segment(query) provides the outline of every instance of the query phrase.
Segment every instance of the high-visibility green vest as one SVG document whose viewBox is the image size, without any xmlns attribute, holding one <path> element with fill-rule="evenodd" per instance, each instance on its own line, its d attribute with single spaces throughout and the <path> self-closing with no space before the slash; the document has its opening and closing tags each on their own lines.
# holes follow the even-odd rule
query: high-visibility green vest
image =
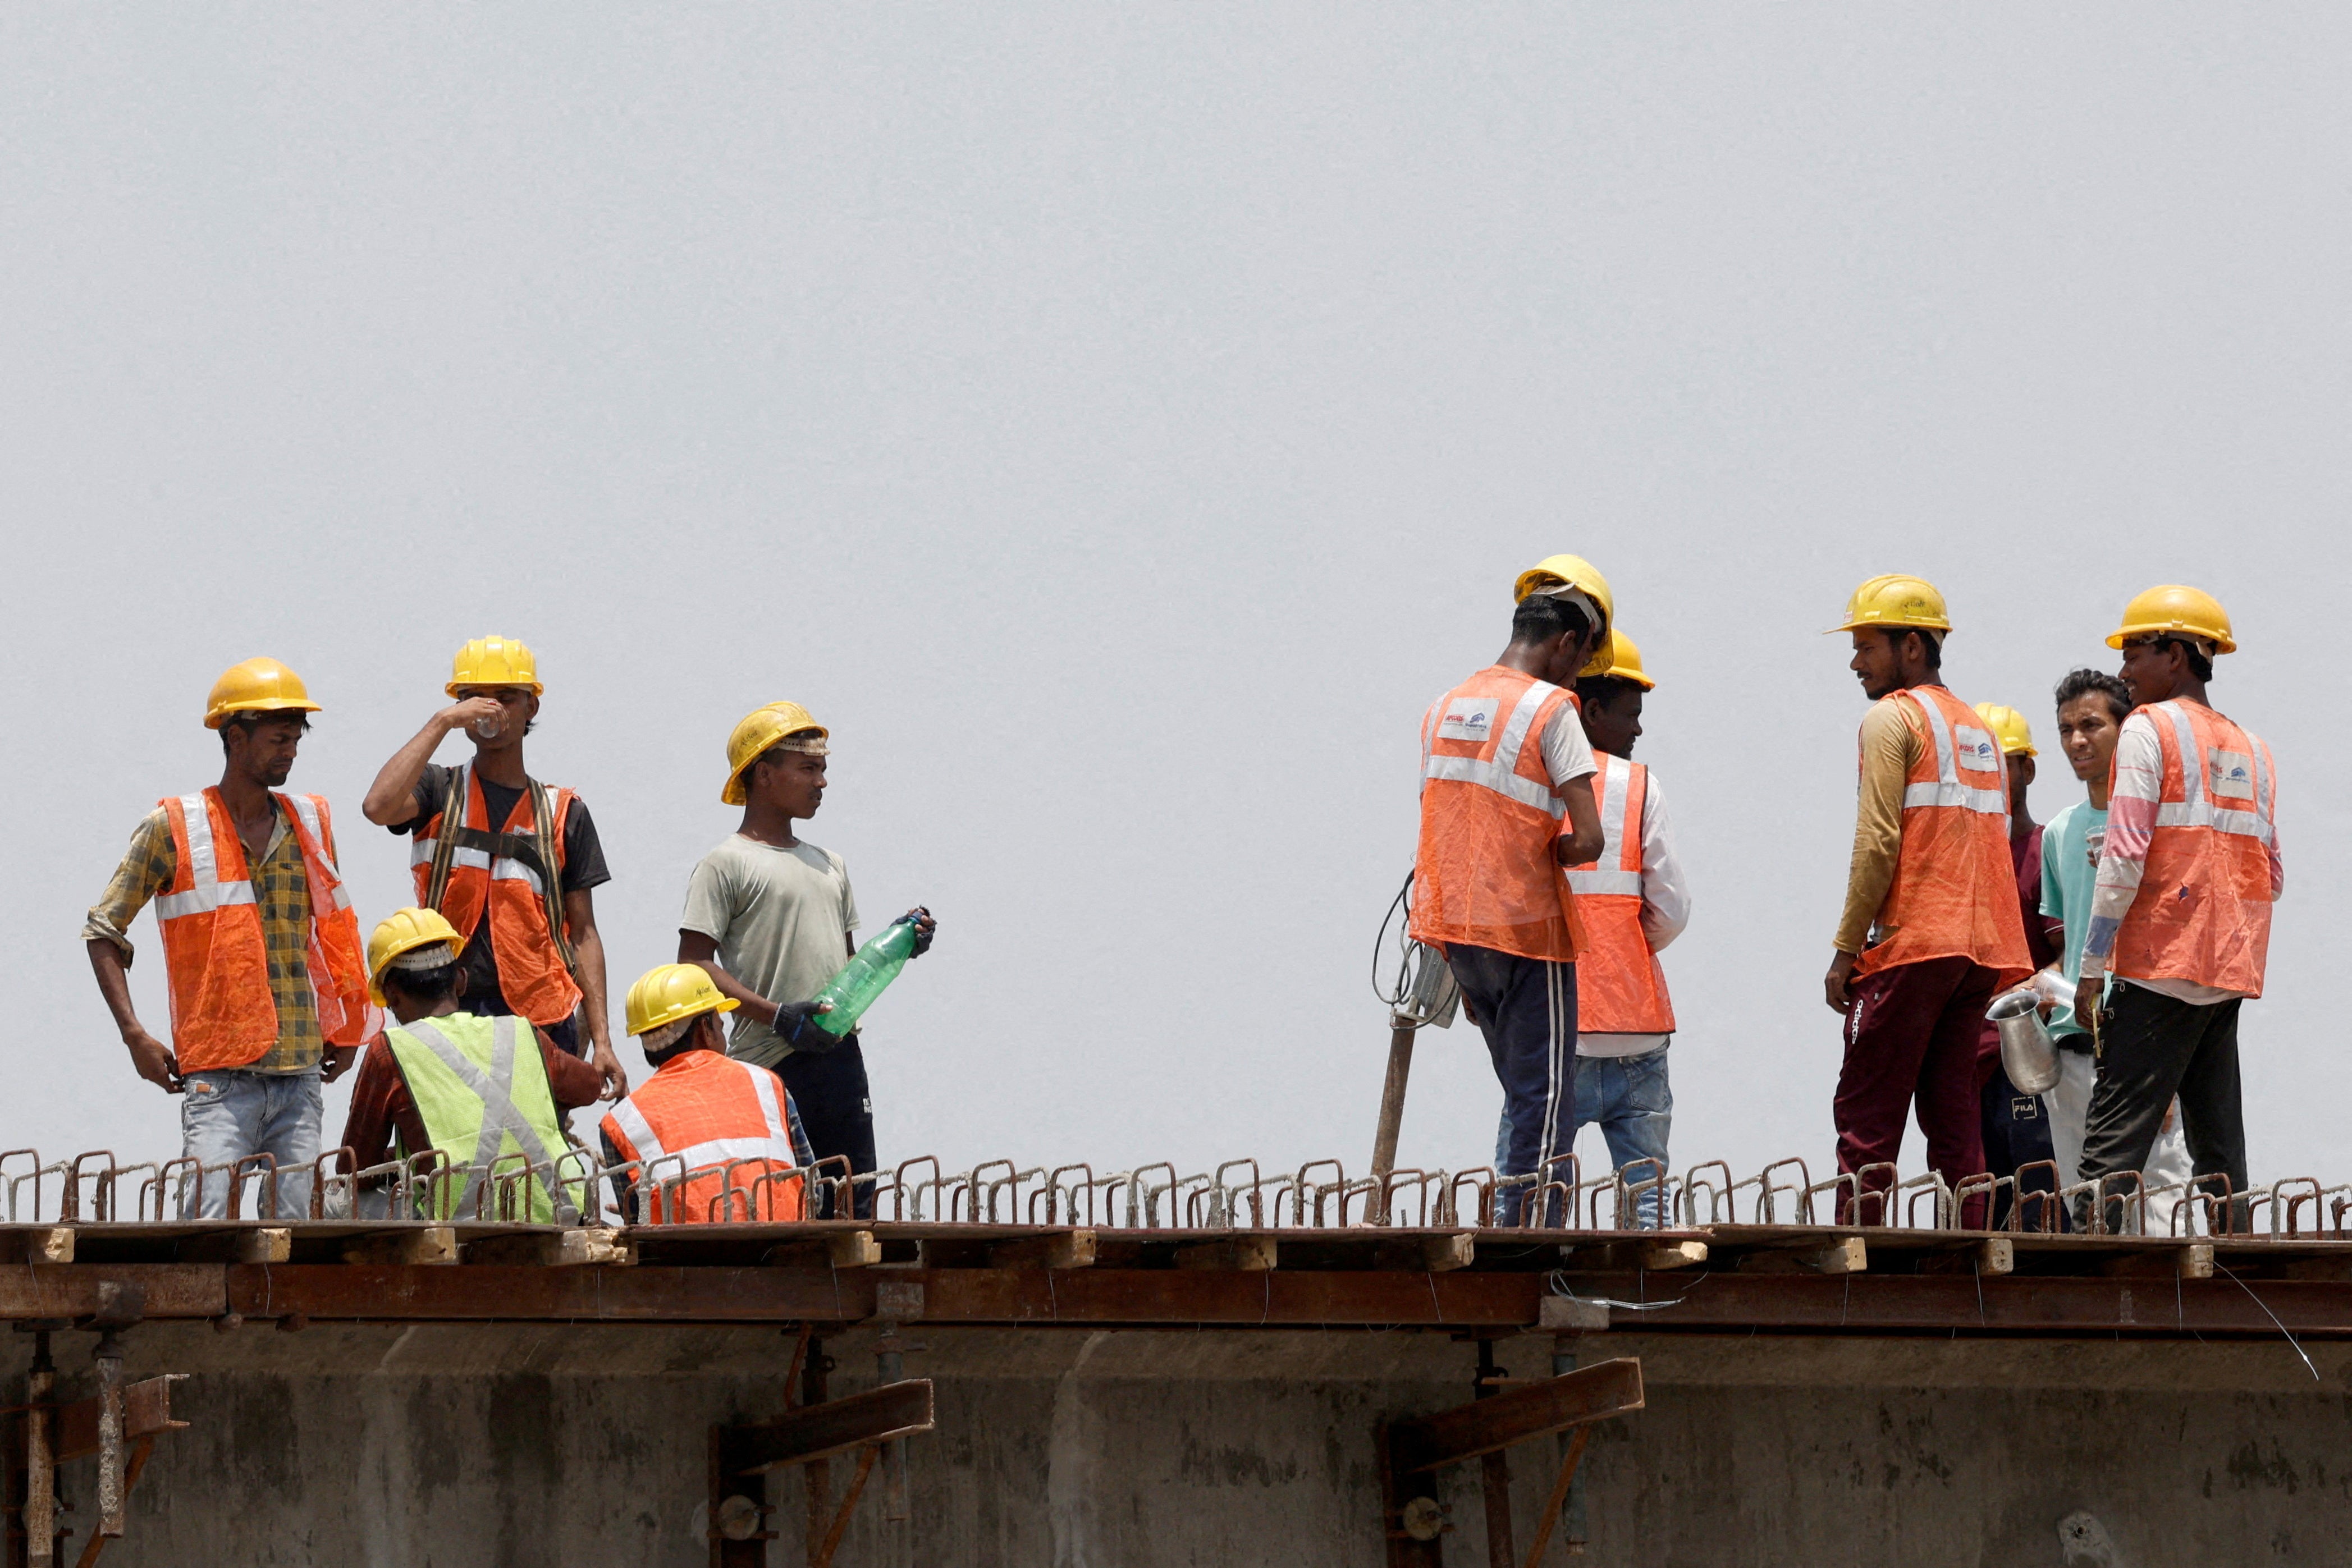
<svg viewBox="0 0 2352 1568">
<path fill-rule="evenodd" d="M 453 1168 L 466 1172 L 462 1186 L 456 1180 L 417 1183 L 417 1207 L 424 1218 L 472 1219 L 485 1181 L 523 1173 L 526 1162 L 539 1172 L 537 1178 L 494 1185 L 481 1203 L 483 1218 L 551 1224 L 558 1217 L 547 1184 L 554 1177 L 551 1162 L 568 1149 L 537 1039 L 513 1016 L 488 1018 L 460 1012 L 387 1028 L 384 1037 L 433 1145 L 446 1152 Z M 403 1149 L 404 1158 L 425 1151 Z"/>
</svg>

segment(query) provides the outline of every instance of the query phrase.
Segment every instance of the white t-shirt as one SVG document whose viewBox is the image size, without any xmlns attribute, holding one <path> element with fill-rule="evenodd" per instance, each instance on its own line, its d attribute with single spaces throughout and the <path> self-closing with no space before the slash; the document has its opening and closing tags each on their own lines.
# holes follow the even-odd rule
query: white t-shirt
<svg viewBox="0 0 2352 1568">
<path fill-rule="evenodd" d="M 857 915 L 845 868 L 840 857 L 803 841 L 787 849 L 761 842 L 737 833 L 709 852 L 691 872 L 680 929 L 706 934 L 718 945 L 718 961 L 735 978 L 770 1000 L 786 1004 L 814 997 L 848 960 Z M 789 1052 L 772 1030 L 738 1009 L 729 1054 L 759 1066 L 772 1066 Z"/>
</svg>

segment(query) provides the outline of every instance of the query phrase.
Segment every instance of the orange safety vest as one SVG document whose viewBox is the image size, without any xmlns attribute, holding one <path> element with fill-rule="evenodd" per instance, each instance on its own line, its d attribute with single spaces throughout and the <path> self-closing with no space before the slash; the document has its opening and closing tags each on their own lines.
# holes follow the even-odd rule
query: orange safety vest
<svg viewBox="0 0 2352 1568">
<path fill-rule="evenodd" d="M 2258 998 L 2263 992 L 2273 901 L 2270 858 L 2273 836 L 2274 766 L 2266 746 L 2222 716 L 2200 704 L 2178 698 L 2139 709 L 2152 720 L 2163 757 L 2162 791 L 2137 892 L 2116 933 L 2111 970 L 2124 977 L 2184 980 Z"/>
<path fill-rule="evenodd" d="M 279 1039 L 280 1023 L 269 985 L 268 948 L 245 849 L 217 787 L 160 802 L 167 816 L 175 854 L 174 876 L 153 903 L 165 952 L 174 1052 L 182 1071 L 234 1069 L 257 1061 Z M 371 1004 L 357 918 L 333 862 L 331 816 L 323 798 L 271 793 L 289 820 L 303 855 L 309 892 L 308 974 L 323 1037 L 332 1046 L 356 1046 L 381 1030 L 381 1012 Z"/>
<path fill-rule="evenodd" d="M 2034 972 L 2026 946 L 2008 829 L 2007 772 L 1998 743 L 1977 714 L 1943 687 L 1930 685 L 1889 695 L 1918 743 L 1903 797 L 1900 849 L 1895 875 L 1878 913 L 1873 940 L 1853 967 L 1857 976 L 1938 957 L 1961 956 L 1999 972 L 2003 988 L 2021 981 Z"/>
<path fill-rule="evenodd" d="M 806 1212 L 804 1183 L 762 1179 L 795 1169 L 785 1090 L 773 1072 L 710 1051 L 692 1051 L 670 1060 L 602 1120 L 601 1128 L 625 1159 L 641 1165 L 640 1179 L 650 1184 L 650 1210 L 642 1223 L 694 1223 L 736 1219 L 799 1221 Z"/>
<path fill-rule="evenodd" d="M 1580 959 L 1578 980 L 1579 1033 L 1663 1034 L 1674 1031 L 1675 1021 L 1663 972 L 1643 926 L 1643 815 L 1647 791 L 1647 768 L 1609 754 L 1595 753 L 1600 770 L 1592 779 L 1603 835 L 1603 851 L 1595 862 L 1566 869 L 1566 882 L 1583 917 L 1590 945 Z"/>
<path fill-rule="evenodd" d="M 1580 916 L 1552 853 L 1566 807 L 1545 768 L 1539 738 L 1562 708 L 1577 709 L 1571 692 L 1507 667 L 1490 665 L 1432 705 L 1423 722 L 1423 779 L 1410 935 L 1428 946 L 1465 944 L 1538 959 L 1573 963 L 1587 943 Z"/>
<path fill-rule="evenodd" d="M 543 1029 L 572 1018 L 583 996 L 548 922 L 549 893 L 537 867 L 492 845 L 485 796 L 471 767 L 459 769 L 466 789 L 466 830 L 454 849 L 437 909 L 469 943 L 487 911 L 501 993 L 511 1010 Z M 549 789 L 553 821 L 545 835 L 539 833 L 534 801 L 539 786 L 525 789 L 498 833 L 541 842 L 551 848 L 558 906 L 563 865 L 563 832 L 574 795 L 568 789 Z M 432 873 L 446 811 L 446 803 L 416 834 L 410 855 L 418 905 L 433 907 Z"/>
</svg>

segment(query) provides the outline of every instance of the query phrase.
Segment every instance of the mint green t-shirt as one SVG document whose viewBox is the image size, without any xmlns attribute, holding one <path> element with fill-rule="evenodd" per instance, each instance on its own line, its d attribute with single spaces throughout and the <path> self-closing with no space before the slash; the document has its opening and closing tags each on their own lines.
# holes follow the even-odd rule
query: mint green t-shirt
<svg viewBox="0 0 2352 1568">
<path fill-rule="evenodd" d="M 2042 914 L 2063 921 L 2063 970 L 2070 988 L 2080 981 L 2083 945 L 2090 922 L 2098 857 L 2107 820 L 2106 810 L 2095 809 L 2084 800 L 2062 810 L 2045 827 L 2042 843 Z M 2050 1016 L 2052 1033 L 2082 1035 L 2089 1032 L 2075 1023 L 2070 1005 Z"/>
</svg>

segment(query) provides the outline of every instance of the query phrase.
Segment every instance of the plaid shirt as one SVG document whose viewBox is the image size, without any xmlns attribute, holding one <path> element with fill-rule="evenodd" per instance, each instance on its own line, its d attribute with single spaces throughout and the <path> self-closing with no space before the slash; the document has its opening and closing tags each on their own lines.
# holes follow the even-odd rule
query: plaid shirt
<svg viewBox="0 0 2352 1568">
<path fill-rule="evenodd" d="M 277 1041 L 258 1059 L 241 1071 L 279 1074 L 305 1071 L 319 1066 L 323 1053 L 323 1039 L 308 970 L 310 912 L 307 875 L 299 837 L 281 806 L 269 846 L 250 873 L 264 935 L 270 989 L 280 1028 Z M 142 821 L 99 904 L 90 909 L 82 934 L 84 940 L 104 937 L 120 947 L 128 968 L 134 950 L 126 932 L 141 910 L 171 883 L 178 865 L 167 812 L 160 805 Z M 331 840 L 324 847 L 331 860 L 335 852 Z"/>
</svg>

